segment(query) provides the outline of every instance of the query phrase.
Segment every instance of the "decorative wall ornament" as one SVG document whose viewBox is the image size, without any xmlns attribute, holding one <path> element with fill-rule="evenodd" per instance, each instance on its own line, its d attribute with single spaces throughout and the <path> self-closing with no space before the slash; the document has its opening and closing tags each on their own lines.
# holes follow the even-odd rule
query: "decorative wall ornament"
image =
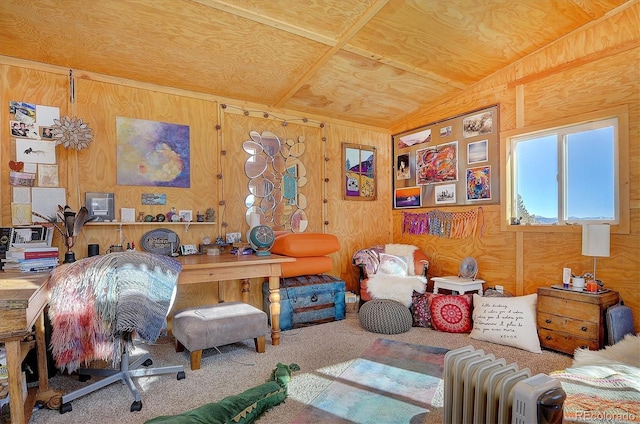
<svg viewBox="0 0 640 424">
<path fill-rule="evenodd" d="M 289 137 L 282 142 L 277 135 L 270 131 L 250 131 L 250 140 L 243 141 L 243 150 L 249 155 L 245 163 L 245 173 L 249 179 L 249 194 L 244 202 L 248 209 L 246 215 L 247 223 L 252 227 L 256 225 L 267 224 L 277 229 L 290 230 L 294 232 L 304 232 L 308 224 L 308 219 L 304 210 L 308 205 L 307 198 L 299 189 L 307 184 L 307 172 L 301 157 L 306 149 L 304 136 L 299 136 L 295 139 Z M 252 218 L 258 222 L 252 223 Z"/>
<path fill-rule="evenodd" d="M 51 127 L 52 138 L 54 139 L 57 145 L 62 144 L 67 149 L 81 150 L 88 147 L 93 140 L 94 135 L 88 123 L 83 122 L 82 118 L 63 116 L 58 119 L 53 119 L 54 123 Z"/>
<path fill-rule="evenodd" d="M 403 213 L 403 221 L 402 232 L 414 235 L 420 235 L 427 234 L 452 239 L 459 239 L 474 236 L 478 228 L 478 221 L 480 218 L 480 236 L 481 238 L 484 225 L 483 207 L 481 207 L 463 212 L 445 212 L 437 209 L 424 213 Z"/>
</svg>

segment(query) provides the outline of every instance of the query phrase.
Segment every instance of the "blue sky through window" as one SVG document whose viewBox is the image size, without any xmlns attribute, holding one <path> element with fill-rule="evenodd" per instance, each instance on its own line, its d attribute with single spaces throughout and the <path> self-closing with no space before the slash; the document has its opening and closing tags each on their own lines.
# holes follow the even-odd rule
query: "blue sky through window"
<svg viewBox="0 0 640 424">
<path fill-rule="evenodd" d="M 567 151 L 567 218 L 596 218 L 613 219 L 615 202 L 614 138 L 614 128 L 610 126 L 602 128 L 575 133 L 568 135 Z M 557 136 L 554 134 L 516 143 L 517 165 L 517 189 L 528 212 L 538 217 L 558 218 L 558 185 L 562 181 L 558 177 L 558 155 Z"/>
</svg>

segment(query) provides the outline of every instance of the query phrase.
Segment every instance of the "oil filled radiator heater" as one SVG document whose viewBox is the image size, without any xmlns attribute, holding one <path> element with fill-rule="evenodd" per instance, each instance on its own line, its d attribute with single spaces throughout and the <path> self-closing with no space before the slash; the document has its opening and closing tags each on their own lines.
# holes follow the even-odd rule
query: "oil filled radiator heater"
<svg viewBox="0 0 640 424">
<path fill-rule="evenodd" d="M 558 424 L 562 423 L 563 405 L 566 395 L 558 381 L 545 374 L 538 374 L 532 377 L 529 368 L 519 369 L 517 364 L 506 364 L 505 359 L 497 359 L 493 354 L 485 354 L 483 350 L 475 350 L 472 345 L 447 352 L 444 365 L 444 423 L 505 424 L 526 424 L 539 423 Z"/>
</svg>

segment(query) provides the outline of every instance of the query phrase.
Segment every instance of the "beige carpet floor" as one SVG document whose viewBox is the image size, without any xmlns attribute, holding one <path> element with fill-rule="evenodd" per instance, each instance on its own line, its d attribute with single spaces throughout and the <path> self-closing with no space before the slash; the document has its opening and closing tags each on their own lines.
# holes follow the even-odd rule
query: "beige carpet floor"
<svg viewBox="0 0 640 424">
<path fill-rule="evenodd" d="M 186 378 L 178 382 L 174 374 L 136 379 L 136 384 L 141 391 L 143 407 L 141 411 L 131 413 L 129 409 L 133 399 L 127 387 L 119 383 L 72 401 L 72 412 L 61 414 L 56 410 L 42 409 L 34 411 L 30 424 L 108 423 L 112 422 L 141 423 L 148 419 L 161 415 L 176 414 L 241 392 L 264 382 L 276 363 L 297 363 L 301 367 L 289 385 L 289 396 L 287 400 L 266 413 L 259 419 L 260 423 L 289 423 L 299 412 L 355 359 L 361 355 L 378 337 L 406 342 L 454 349 L 469 345 L 506 359 L 507 363 L 516 363 L 522 368 L 529 368 L 533 374 L 563 369 L 571 365 L 572 360 L 570 356 L 544 351 L 541 355 L 499 345 L 472 340 L 467 334 L 447 334 L 423 328 L 413 328 L 408 332 L 396 335 L 383 335 L 369 332 L 361 328 L 357 313 L 349 313 L 346 320 L 282 332 L 280 346 L 272 346 L 268 337 L 265 354 L 256 354 L 252 340 L 205 351 L 202 360 L 202 369 L 195 371 L 189 370 L 189 352 L 176 353 L 170 337 L 161 338 L 154 346 L 142 345 L 138 349 L 148 349 L 156 366 L 181 364 L 185 366 Z M 83 386 L 76 377 L 58 374 L 50 379 L 51 388 L 67 392 Z M 427 423 L 441 423 L 442 410 L 435 410 L 427 418 Z"/>
</svg>

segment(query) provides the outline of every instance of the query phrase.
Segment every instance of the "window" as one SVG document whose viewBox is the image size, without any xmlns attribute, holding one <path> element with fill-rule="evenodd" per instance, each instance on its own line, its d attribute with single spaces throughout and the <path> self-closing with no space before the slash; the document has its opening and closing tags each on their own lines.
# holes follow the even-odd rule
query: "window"
<svg viewBox="0 0 640 424">
<path fill-rule="evenodd" d="M 619 182 L 619 143 L 618 118 L 614 117 L 565 126 L 541 130 L 508 138 L 511 156 L 509 168 L 511 212 L 510 217 L 511 224 L 530 225 L 551 225 L 597 223 L 618 224 L 620 219 Z"/>
</svg>

